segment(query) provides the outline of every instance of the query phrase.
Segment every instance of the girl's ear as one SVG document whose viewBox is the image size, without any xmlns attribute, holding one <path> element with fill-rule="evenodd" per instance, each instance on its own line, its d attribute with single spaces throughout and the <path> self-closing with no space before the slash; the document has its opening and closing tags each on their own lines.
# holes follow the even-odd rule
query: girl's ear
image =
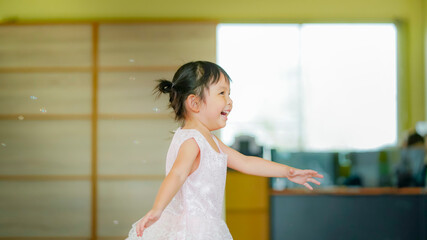
<svg viewBox="0 0 427 240">
<path fill-rule="evenodd" d="M 187 108 L 193 112 L 198 113 L 200 110 L 200 98 L 197 96 L 193 94 L 191 94 L 187 97 L 186 102 Z"/>
</svg>

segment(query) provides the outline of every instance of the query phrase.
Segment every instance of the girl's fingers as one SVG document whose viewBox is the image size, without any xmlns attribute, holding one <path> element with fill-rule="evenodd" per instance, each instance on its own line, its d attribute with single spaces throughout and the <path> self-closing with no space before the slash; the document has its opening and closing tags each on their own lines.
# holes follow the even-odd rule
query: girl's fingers
<svg viewBox="0 0 427 240">
<path fill-rule="evenodd" d="M 144 217 L 138 224 L 136 228 L 137 235 L 138 237 L 142 235 L 143 231 L 144 231 L 145 225 L 148 219 L 147 217 Z"/>
<path fill-rule="evenodd" d="M 313 190 L 313 189 L 308 183 L 304 183 L 303 185 L 308 188 L 308 189 Z"/>
<path fill-rule="evenodd" d="M 321 177 L 322 179 L 323 175 L 318 173 L 317 171 L 313 170 L 304 170 L 306 175 L 307 174 L 314 176 L 312 177 Z"/>
<path fill-rule="evenodd" d="M 314 176 L 318 174 L 316 171 L 307 169 L 306 170 L 302 170 L 299 174 L 301 175 L 305 175 Z"/>
<path fill-rule="evenodd" d="M 138 237 L 140 234 L 140 226 L 142 219 L 141 219 L 136 226 L 136 231 Z"/>
<path fill-rule="evenodd" d="M 309 178 L 306 180 L 315 184 L 319 185 L 322 184 L 318 181 L 312 178 Z"/>
<path fill-rule="evenodd" d="M 323 178 L 324 176 L 323 175 L 318 173 L 319 172 L 314 171 L 312 175 L 312 177 Z"/>
<path fill-rule="evenodd" d="M 309 170 L 308 174 L 312 176 L 311 177 L 323 178 L 324 176 L 323 175 L 318 173 L 318 172 L 313 170 Z"/>
</svg>

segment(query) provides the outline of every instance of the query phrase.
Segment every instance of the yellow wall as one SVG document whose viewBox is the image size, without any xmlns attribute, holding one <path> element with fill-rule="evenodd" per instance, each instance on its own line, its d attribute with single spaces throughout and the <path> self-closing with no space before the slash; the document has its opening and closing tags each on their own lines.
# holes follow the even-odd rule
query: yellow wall
<svg viewBox="0 0 427 240">
<path fill-rule="evenodd" d="M 0 0 L 0 21 L 24 21 L 91 20 L 192 20 L 211 20 L 221 22 L 390 22 L 398 19 L 403 22 L 405 39 L 400 49 L 404 52 L 402 56 L 404 69 L 401 69 L 402 78 L 399 87 L 399 125 L 400 130 L 413 127 L 416 122 L 425 119 L 426 110 L 425 89 L 425 39 L 427 23 L 423 16 L 427 14 L 427 0 L 286 0 L 182 0 L 159 0 L 155 1 L 137 0 L 118 0 L 114 1 L 102 0 Z"/>
<path fill-rule="evenodd" d="M 339 20 L 344 19 L 365 20 L 392 19 L 398 17 L 408 18 L 412 16 L 414 19 L 422 13 L 421 5 L 423 0 L 361 0 L 357 1 L 343 0 L 267 0 L 263 1 L 251 0 L 183 0 L 179 1 L 173 0 L 154 1 L 140 0 L 12 0 L 0 0 L 0 17 L 17 17 L 24 20 L 69 19 L 116 19 L 157 18 L 214 19 L 222 21 L 256 21 L 260 20 L 265 21 L 271 20 L 280 21 L 289 19 L 294 20 Z"/>
<path fill-rule="evenodd" d="M 427 82 L 427 0 L 424 0 L 424 30 L 425 28 L 424 35 L 424 50 L 425 54 L 424 61 L 424 70 L 425 75 L 424 76 L 426 80 L 425 82 Z M 427 107 L 427 97 L 425 97 L 425 107 Z M 425 87 L 425 93 L 427 93 L 427 83 Z M 426 115 L 425 119 L 427 119 L 427 109 L 426 111 Z"/>
</svg>

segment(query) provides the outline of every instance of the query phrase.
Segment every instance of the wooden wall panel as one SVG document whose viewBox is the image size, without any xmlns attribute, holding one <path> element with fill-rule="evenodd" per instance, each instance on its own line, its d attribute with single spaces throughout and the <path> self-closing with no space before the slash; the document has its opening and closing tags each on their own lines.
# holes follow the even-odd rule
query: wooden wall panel
<svg viewBox="0 0 427 240">
<path fill-rule="evenodd" d="M 100 67 L 113 66 L 180 66 L 188 61 L 197 60 L 207 60 L 214 61 L 216 54 L 216 25 L 203 23 L 160 23 L 156 24 L 105 24 L 100 26 Z"/>
<path fill-rule="evenodd" d="M 47 237 L 57 236 L 59 240 L 61 236 L 73 236 L 78 237 L 85 236 L 89 236 L 90 230 L 90 182 L 85 180 L 81 181 L 0 181 L 0 237 L 9 237 L 10 240 L 12 236 L 31 237 Z"/>
<path fill-rule="evenodd" d="M 71 73 L 0 73 L 0 114 L 41 114 L 45 113 L 52 114 L 91 114 L 90 104 L 91 100 L 91 76 L 89 72 L 85 73 L 73 72 Z M 44 113 L 40 110 L 44 108 Z"/>
<path fill-rule="evenodd" d="M 151 208 L 153 206 L 154 200 L 161 183 L 161 179 L 159 180 L 146 180 L 142 181 L 138 180 L 124 181 L 113 181 L 105 180 L 99 181 L 99 213 L 98 217 L 99 225 L 98 236 L 102 237 L 111 236 L 127 236 L 132 224 L 144 216 Z"/>
<path fill-rule="evenodd" d="M 5 25 L 0 27 L 0 67 L 73 67 L 77 66 L 84 67 L 91 67 L 91 25 Z"/>
<path fill-rule="evenodd" d="M 6 175 L 8 176 L 19 175 L 86 175 L 90 174 L 90 122 L 85 120 L 0 120 L 0 142 L 5 145 L 0 146 L 0 175 Z"/>
<path fill-rule="evenodd" d="M 166 114 L 172 111 L 167 109 L 168 101 L 169 100 L 167 95 L 163 95 L 156 100 L 157 95 L 153 95 L 153 90 L 157 83 L 155 80 L 162 78 L 172 80 L 174 72 L 172 71 L 136 71 L 116 72 L 103 72 L 100 74 L 99 89 L 99 112 L 109 114 L 155 114 L 157 113 Z"/>
<path fill-rule="evenodd" d="M 172 131 L 179 127 L 170 119 L 154 119 L 152 120 L 101 120 L 99 123 L 99 139 L 98 150 L 99 154 L 98 175 L 133 175 L 137 174 L 148 175 L 165 175 L 165 161 L 168 148 L 173 135 Z"/>
</svg>

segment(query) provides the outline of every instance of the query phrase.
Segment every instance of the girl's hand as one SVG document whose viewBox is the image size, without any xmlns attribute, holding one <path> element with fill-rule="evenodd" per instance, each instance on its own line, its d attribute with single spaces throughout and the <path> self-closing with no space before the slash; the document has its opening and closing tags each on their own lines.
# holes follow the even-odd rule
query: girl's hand
<svg viewBox="0 0 427 240">
<path fill-rule="evenodd" d="M 152 209 L 137 223 L 136 228 L 136 232 L 138 237 L 140 237 L 143 235 L 143 231 L 154 223 L 160 218 L 162 211 L 157 211 Z"/>
<path fill-rule="evenodd" d="M 314 189 L 308 184 L 308 182 L 315 183 L 315 184 L 320 185 L 320 184 L 321 183 L 314 179 L 314 177 L 319 178 L 323 178 L 323 175 L 322 175 L 317 172 L 313 170 L 304 170 L 292 168 L 289 170 L 289 174 L 288 179 L 293 182 L 303 185 L 309 189 L 312 190 Z"/>
</svg>

